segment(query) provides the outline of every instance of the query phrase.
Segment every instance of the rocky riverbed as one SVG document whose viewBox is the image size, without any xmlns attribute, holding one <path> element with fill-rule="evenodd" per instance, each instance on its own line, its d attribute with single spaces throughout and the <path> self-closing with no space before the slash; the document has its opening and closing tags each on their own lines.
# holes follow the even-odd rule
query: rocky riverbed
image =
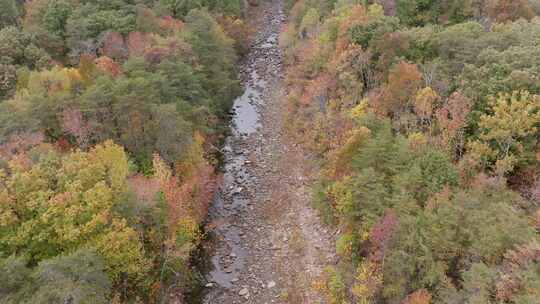
<svg viewBox="0 0 540 304">
<path fill-rule="evenodd" d="M 245 91 L 235 102 L 233 110 L 232 135 L 226 139 L 223 149 L 224 163 L 223 182 L 210 210 L 208 225 L 211 237 L 205 248 L 211 255 L 211 266 L 205 275 L 206 289 L 203 303 L 319 303 L 320 299 L 312 291 L 311 285 L 324 266 L 335 262 L 333 240 L 335 233 L 322 225 L 315 211 L 310 208 L 309 187 L 313 171 L 313 162 L 308 155 L 286 140 L 283 129 L 284 110 L 283 65 L 282 55 L 278 45 L 279 34 L 285 19 L 282 1 L 272 0 L 261 4 L 261 13 L 256 22 L 256 33 L 249 53 L 241 69 Z"/>
</svg>

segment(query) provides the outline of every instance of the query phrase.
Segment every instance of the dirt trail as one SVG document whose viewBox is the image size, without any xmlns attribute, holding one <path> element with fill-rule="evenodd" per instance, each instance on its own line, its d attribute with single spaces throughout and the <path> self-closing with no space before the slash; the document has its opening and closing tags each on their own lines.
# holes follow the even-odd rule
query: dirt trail
<svg viewBox="0 0 540 304">
<path fill-rule="evenodd" d="M 283 129 L 285 105 L 283 82 L 282 54 L 278 47 L 278 35 L 285 19 L 281 0 L 271 0 L 262 3 L 256 29 L 257 33 L 242 70 L 245 86 L 245 94 L 236 100 L 233 133 L 226 141 L 224 148 L 224 182 L 210 210 L 210 226 L 214 228 L 211 244 L 212 268 L 206 275 L 208 282 L 204 303 L 322 303 L 313 292 L 312 283 L 326 265 L 332 263 L 335 256 L 333 242 L 334 233 L 323 226 L 315 211 L 311 209 L 309 185 L 313 170 L 309 156 L 286 140 Z"/>
</svg>

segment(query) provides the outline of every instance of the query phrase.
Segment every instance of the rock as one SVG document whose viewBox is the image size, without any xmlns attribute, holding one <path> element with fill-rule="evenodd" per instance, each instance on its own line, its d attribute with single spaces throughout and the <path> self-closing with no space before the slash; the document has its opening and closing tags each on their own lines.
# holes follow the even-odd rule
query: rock
<svg viewBox="0 0 540 304">
<path fill-rule="evenodd" d="M 269 281 L 267 284 L 267 288 L 269 288 L 269 289 L 274 287 L 276 286 L 276 282 L 274 281 Z"/>
<path fill-rule="evenodd" d="M 242 288 L 239 292 L 238 294 L 241 296 L 245 296 L 249 294 L 249 292 L 248 288 Z"/>
<path fill-rule="evenodd" d="M 239 194 L 241 193 L 243 189 L 242 187 L 239 187 L 235 189 L 232 193 L 233 194 Z"/>
<path fill-rule="evenodd" d="M 210 288 L 214 286 L 214 284 L 210 282 L 206 284 L 205 287 Z"/>
</svg>

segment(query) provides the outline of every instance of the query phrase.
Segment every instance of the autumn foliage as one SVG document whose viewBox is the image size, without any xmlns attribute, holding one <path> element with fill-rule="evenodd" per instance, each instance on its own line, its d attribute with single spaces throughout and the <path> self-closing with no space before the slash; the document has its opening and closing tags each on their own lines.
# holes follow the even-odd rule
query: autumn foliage
<svg viewBox="0 0 540 304">
<path fill-rule="evenodd" d="M 217 184 L 215 153 L 207 148 L 217 144 L 227 126 L 227 113 L 240 88 L 235 65 L 248 46 L 249 31 L 240 16 L 241 3 L 190 3 L 118 1 L 114 2 L 33 0 L 24 3 L 11 0 L 0 2 L 0 271 L 0 303 L 178 303 L 196 285 L 192 259 L 204 236 L 202 227 Z"/>
<path fill-rule="evenodd" d="M 281 38 L 287 65 L 287 132 L 322 164 L 313 193 L 313 203 L 324 220 L 339 231 L 335 246 L 340 262 L 327 268 L 315 282 L 315 288 L 328 303 L 514 303 L 531 301 L 537 293 L 538 267 L 534 257 L 538 237 L 539 209 L 535 200 L 540 170 L 538 154 L 539 88 L 532 79 L 538 78 L 537 41 L 531 34 L 540 32 L 529 1 L 376 1 L 359 4 L 339 2 L 330 7 L 323 1 L 296 1 L 290 10 L 288 21 Z"/>
</svg>

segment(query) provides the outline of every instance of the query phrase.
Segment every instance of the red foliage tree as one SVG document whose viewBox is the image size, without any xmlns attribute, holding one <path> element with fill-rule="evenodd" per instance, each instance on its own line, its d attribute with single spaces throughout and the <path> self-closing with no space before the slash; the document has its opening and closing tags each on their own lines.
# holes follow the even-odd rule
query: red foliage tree
<svg viewBox="0 0 540 304">
<path fill-rule="evenodd" d="M 110 75 L 113 77 L 117 77 L 123 73 L 121 66 L 109 57 L 103 56 L 104 57 L 97 58 L 95 61 L 96 66 L 100 71 Z"/>
<path fill-rule="evenodd" d="M 472 104 L 470 100 L 459 91 L 452 94 L 444 105 L 436 111 L 435 115 L 442 132 L 440 137 L 442 146 L 453 151 L 460 151 L 464 143 L 464 127 L 466 126 L 467 118 L 471 110 Z"/>
<path fill-rule="evenodd" d="M 100 53 L 103 55 L 118 61 L 125 60 L 128 55 L 128 50 L 126 45 L 124 39 L 120 33 L 116 32 L 107 32 L 102 39 L 102 46 L 100 49 Z"/>
<path fill-rule="evenodd" d="M 139 32 L 131 32 L 127 38 L 127 45 L 128 51 L 130 56 L 142 56 L 145 52 L 147 48 L 151 46 L 153 42 L 151 36 L 147 34 Z"/>
<path fill-rule="evenodd" d="M 304 92 L 300 100 L 302 104 L 307 105 L 313 104 L 315 102 L 323 113 L 328 97 L 329 91 L 329 87 L 333 86 L 333 79 L 329 75 L 325 73 L 321 73 L 318 77 L 308 83 L 308 85 L 304 88 Z"/>
<path fill-rule="evenodd" d="M 39 132 L 26 132 L 17 134 L 11 136 L 0 145 L 0 157 L 6 160 L 10 159 L 18 153 L 22 153 L 38 145 L 43 142 L 44 138 L 43 133 Z"/>
<path fill-rule="evenodd" d="M 84 148 L 88 146 L 90 128 L 88 124 L 85 120 L 80 109 L 76 108 L 67 108 L 63 110 L 61 119 L 63 131 L 75 137 L 79 146 Z"/>
<path fill-rule="evenodd" d="M 370 102 L 377 113 L 382 116 L 388 116 L 393 119 L 394 129 L 408 131 L 411 126 L 416 126 L 416 117 L 412 115 L 413 109 L 413 102 L 417 92 L 422 87 L 422 74 L 416 65 L 401 61 L 392 68 L 388 76 L 388 83 L 381 88 L 373 93 L 374 98 L 370 98 Z"/>
<path fill-rule="evenodd" d="M 540 204 L 540 178 L 537 178 L 536 180 L 530 188 L 529 191 L 530 199 L 537 204 Z"/>
<path fill-rule="evenodd" d="M 522 276 L 522 272 L 528 269 L 531 265 L 540 263 L 540 244 L 537 242 L 533 242 L 528 244 L 520 246 L 514 250 L 509 251 L 505 254 L 502 266 L 500 279 L 496 284 L 496 296 L 497 300 L 506 303 L 514 302 L 514 296 L 519 292 L 522 287 L 522 281 L 526 276 Z"/>
<path fill-rule="evenodd" d="M 176 19 L 171 16 L 165 16 L 160 19 L 159 24 L 160 27 L 165 30 L 172 31 L 180 31 L 183 27 L 184 29 L 184 23 L 180 20 Z"/>
<path fill-rule="evenodd" d="M 376 0 L 376 3 L 380 4 L 383 8 L 385 13 L 385 15 L 391 16 L 395 16 L 397 12 L 397 7 L 396 0 Z"/>
<path fill-rule="evenodd" d="M 506 22 L 516 20 L 520 18 L 530 19 L 534 17 L 535 14 L 527 0 L 487 0 L 487 10 L 489 17 L 493 19 L 498 22 Z"/>
<path fill-rule="evenodd" d="M 381 106 L 389 113 L 395 113 L 404 111 L 412 97 L 413 97 L 421 86 L 422 82 L 422 75 L 417 66 L 417 65 L 408 63 L 402 60 L 391 69 L 388 78 L 388 83 L 385 87 Z"/>
<path fill-rule="evenodd" d="M 184 216 L 190 216 L 200 222 L 205 218 L 213 196 L 217 182 L 213 167 L 205 162 L 198 165 L 194 173 L 180 181 L 178 177 L 172 175 L 171 171 L 158 155 L 154 155 L 154 168 L 156 171 L 156 176 L 165 197 L 168 207 L 168 219 L 169 227 L 173 229 L 180 218 Z"/>
<path fill-rule="evenodd" d="M 364 24 L 368 21 L 368 17 L 365 10 L 364 6 L 360 5 L 355 5 L 350 8 L 350 12 L 345 20 L 340 24 L 338 38 L 336 44 L 336 52 L 340 53 L 347 48 L 350 42 L 349 29 L 357 25 Z"/>
<path fill-rule="evenodd" d="M 137 197 L 138 201 L 143 202 L 149 204 L 153 204 L 157 198 L 157 194 L 160 190 L 160 184 L 158 178 L 150 178 L 145 176 L 141 174 L 137 174 L 129 178 L 128 182 L 131 190 L 135 195 Z"/>
<path fill-rule="evenodd" d="M 159 47 L 154 47 L 147 50 L 147 51 L 144 56 L 145 61 L 146 61 L 152 64 L 158 64 L 170 54 L 169 50 L 165 48 Z"/>
<path fill-rule="evenodd" d="M 407 296 L 407 297 L 403 302 L 402 300 L 402 304 L 427 304 L 431 303 L 432 296 L 431 295 L 426 289 L 420 289 Z"/>
<path fill-rule="evenodd" d="M 388 210 L 382 218 L 373 226 L 369 235 L 369 240 L 371 247 L 371 252 L 369 256 L 370 260 L 377 263 L 381 263 L 384 258 L 389 242 L 398 224 L 398 218 L 396 214 L 393 210 Z"/>
<path fill-rule="evenodd" d="M 409 47 L 409 42 L 406 35 L 400 32 L 392 32 L 388 33 L 385 33 L 382 38 L 376 41 L 374 47 L 376 51 L 380 54 L 379 58 L 377 62 L 377 69 L 385 74 L 388 69 L 398 56 L 402 55 Z"/>
</svg>

